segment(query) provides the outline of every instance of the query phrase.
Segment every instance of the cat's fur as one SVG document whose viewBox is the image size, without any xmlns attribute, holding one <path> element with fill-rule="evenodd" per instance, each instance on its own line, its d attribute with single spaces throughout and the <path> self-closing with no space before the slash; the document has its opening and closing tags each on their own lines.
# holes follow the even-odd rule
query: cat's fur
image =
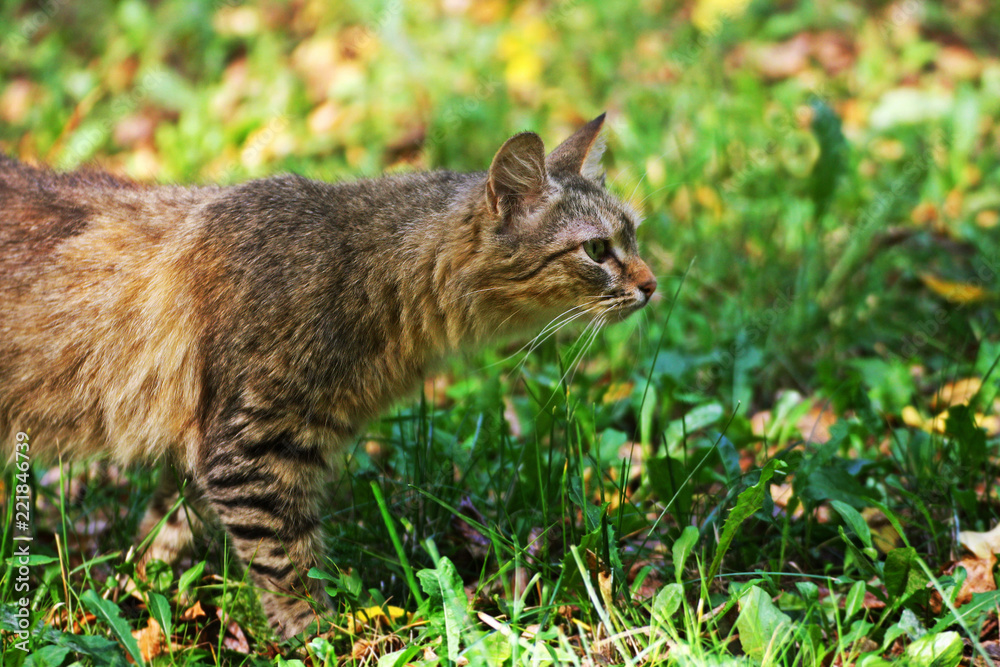
<svg viewBox="0 0 1000 667">
<path fill-rule="evenodd" d="M 448 353 L 516 333 L 536 330 L 565 310 L 619 318 L 645 305 L 655 288 L 655 278 L 636 254 L 636 214 L 605 190 L 599 167 L 601 115 L 546 157 L 538 135 L 518 134 L 501 146 L 487 173 L 419 173 L 334 185 L 286 175 L 224 188 L 145 186 L 97 172 L 52 173 L 0 156 L 0 440 L 13 444 L 16 431 L 30 431 L 33 454 L 108 455 L 123 463 L 172 461 L 189 480 L 186 495 L 220 523 L 258 586 L 268 619 L 286 637 L 301 630 L 313 616 L 303 593 L 326 597 L 304 574 L 317 562 L 325 483 L 334 454 Z M 169 560 L 189 540 L 195 516 L 171 516 L 149 553 Z M 177 494 L 169 473 L 142 526 L 147 531 L 163 518 Z M 612 244 L 596 261 L 587 254 L 595 238 Z"/>
</svg>

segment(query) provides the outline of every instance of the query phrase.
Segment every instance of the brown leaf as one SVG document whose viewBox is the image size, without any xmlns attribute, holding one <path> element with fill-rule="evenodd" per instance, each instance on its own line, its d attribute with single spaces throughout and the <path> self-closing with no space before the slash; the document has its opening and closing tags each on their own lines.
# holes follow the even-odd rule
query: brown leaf
<svg viewBox="0 0 1000 667">
<path fill-rule="evenodd" d="M 757 50 L 754 58 L 758 70 L 767 78 L 776 80 L 789 78 L 798 74 L 807 67 L 812 46 L 808 34 L 799 34 L 789 40 L 779 43 L 765 45 Z"/>
<path fill-rule="evenodd" d="M 808 412 L 799 419 L 797 426 L 806 443 L 824 444 L 830 440 L 830 429 L 837 421 L 837 416 L 833 413 L 831 404 L 827 401 L 819 400 L 814 400 Z"/>
<path fill-rule="evenodd" d="M 194 621 L 200 618 L 207 618 L 207 614 L 202 607 L 200 601 L 196 601 L 194 605 L 185 610 L 181 615 L 180 619 L 189 622 Z"/>
<path fill-rule="evenodd" d="M 996 558 L 991 552 L 987 558 L 967 557 L 953 564 L 945 570 L 944 574 L 952 574 L 960 567 L 965 569 L 967 576 L 955 600 L 955 606 L 960 607 L 970 602 L 973 594 L 997 590 L 993 574 L 993 570 L 996 563 Z"/>
<path fill-rule="evenodd" d="M 161 628 L 155 619 L 151 617 L 148 621 L 147 627 L 142 629 L 133 631 L 132 634 L 137 641 L 141 655 L 145 661 L 150 661 L 154 658 L 163 653 L 166 646 L 166 638 Z"/>
<path fill-rule="evenodd" d="M 238 623 L 230 619 L 228 622 L 221 608 L 216 608 L 216 614 L 221 623 L 225 626 L 225 633 L 223 639 L 223 646 L 228 649 L 244 654 L 249 654 L 250 650 L 248 642 L 246 637 Z"/>
</svg>

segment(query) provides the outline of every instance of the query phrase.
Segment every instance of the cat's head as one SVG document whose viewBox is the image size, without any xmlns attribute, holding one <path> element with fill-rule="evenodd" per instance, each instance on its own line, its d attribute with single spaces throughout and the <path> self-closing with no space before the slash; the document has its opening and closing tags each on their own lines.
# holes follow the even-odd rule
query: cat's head
<svg viewBox="0 0 1000 667">
<path fill-rule="evenodd" d="M 604 113 L 571 136 L 546 156 L 542 140 L 532 131 L 512 136 L 496 153 L 487 175 L 485 199 L 492 226 L 493 300 L 504 305 L 523 324 L 532 327 L 565 313 L 567 317 L 578 314 L 583 318 L 601 317 L 615 322 L 646 306 L 656 289 L 656 278 L 639 256 L 636 239 L 639 214 L 608 191 L 599 162 L 605 146 L 600 133 L 604 120 Z"/>
</svg>

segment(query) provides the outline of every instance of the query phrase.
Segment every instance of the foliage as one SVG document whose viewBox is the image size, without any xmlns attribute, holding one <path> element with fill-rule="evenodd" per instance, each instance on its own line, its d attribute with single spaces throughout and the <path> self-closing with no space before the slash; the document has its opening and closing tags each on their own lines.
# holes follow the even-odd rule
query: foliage
<svg viewBox="0 0 1000 667">
<path fill-rule="evenodd" d="M 989 2 L 706 0 L 360 2 L 100 1 L 0 4 L 0 150 L 67 169 L 93 162 L 147 181 L 232 182 L 282 171 L 331 180 L 422 168 L 484 169 L 502 139 L 523 128 L 538 131 L 549 145 L 602 111 L 609 110 L 608 186 L 644 213 L 640 247 L 659 278 L 660 295 L 639 317 L 586 337 L 572 327 L 454 362 L 344 454 L 330 512 L 330 561 L 310 574 L 324 580 L 336 606 L 308 638 L 276 645 L 249 588 L 217 540 L 174 569 L 153 565 L 146 581 L 135 577 L 135 532 L 155 475 L 97 464 L 33 469 L 30 656 L 14 647 L 19 593 L 12 540 L 14 469 L 6 476 L 0 607 L 4 664 L 184 664 L 625 664 L 952 665 L 986 659 L 997 650 L 995 561 L 988 554 L 956 560 L 958 530 L 981 536 L 997 523 L 1000 218 L 1000 10 Z"/>
</svg>

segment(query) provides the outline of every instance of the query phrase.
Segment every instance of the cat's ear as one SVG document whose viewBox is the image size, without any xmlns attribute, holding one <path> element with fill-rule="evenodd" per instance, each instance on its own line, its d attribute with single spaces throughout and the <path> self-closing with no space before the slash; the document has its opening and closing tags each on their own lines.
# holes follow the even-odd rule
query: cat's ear
<svg viewBox="0 0 1000 667">
<path fill-rule="evenodd" d="M 489 169 L 486 188 L 487 201 L 490 209 L 506 223 L 512 219 L 529 211 L 542 200 L 547 188 L 547 177 L 545 163 L 544 145 L 540 137 L 532 132 L 524 132 L 514 136 L 505 142 L 495 155 Z"/>
<path fill-rule="evenodd" d="M 546 164 L 550 172 L 563 172 L 576 173 L 595 181 L 601 181 L 603 173 L 600 163 L 605 147 L 605 140 L 601 132 L 605 120 L 606 112 L 602 114 L 582 127 L 552 151 L 546 160 Z"/>
</svg>

